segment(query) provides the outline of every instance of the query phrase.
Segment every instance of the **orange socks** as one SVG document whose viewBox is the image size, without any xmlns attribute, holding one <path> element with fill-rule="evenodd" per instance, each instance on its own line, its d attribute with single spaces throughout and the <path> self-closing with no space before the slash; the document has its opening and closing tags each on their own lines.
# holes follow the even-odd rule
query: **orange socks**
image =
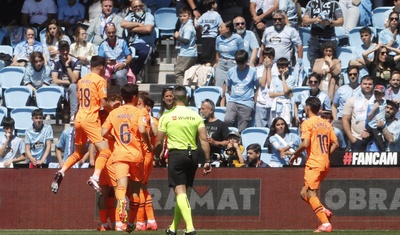
<svg viewBox="0 0 400 235">
<path fill-rule="evenodd" d="M 137 222 L 142 222 L 143 224 L 146 220 L 145 201 L 146 203 L 145 199 L 146 200 L 142 189 L 140 189 L 140 195 L 139 193 L 140 202 L 137 215 Z"/>
<path fill-rule="evenodd" d="M 108 149 L 104 149 L 100 151 L 100 153 L 95 162 L 95 170 L 99 170 L 101 171 L 105 166 L 109 157 L 111 156 L 111 151 Z"/>
<path fill-rule="evenodd" d="M 316 215 L 322 224 L 327 223 L 329 223 L 329 221 L 326 215 L 323 210 L 324 208 L 319 199 L 317 196 L 315 196 L 311 198 L 310 197 L 309 202 Z"/>
<path fill-rule="evenodd" d="M 74 153 L 69 156 L 64 164 L 64 169 L 66 166 L 66 169 L 70 169 L 73 165 L 83 158 L 83 156 L 79 156 L 81 155 L 77 152 L 72 152 Z"/>
<path fill-rule="evenodd" d="M 152 203 L 152 198 L 148 191 L 149 190 L 145 190 L 144 192 L 145 202 L 145 210 L 147 218 L 147 220 L 155 220 L 154 213 L 154 211 Z"/>
</svg>

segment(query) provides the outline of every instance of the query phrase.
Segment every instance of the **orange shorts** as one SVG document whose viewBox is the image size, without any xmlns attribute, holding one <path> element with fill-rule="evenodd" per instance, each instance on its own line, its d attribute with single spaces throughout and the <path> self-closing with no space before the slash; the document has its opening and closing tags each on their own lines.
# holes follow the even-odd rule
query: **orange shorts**
<svg viewBox="0 0 400 235">
<path fill-rule="evenodd" d="M 112 187 L 116 187 L 117 185 L 114 167 L 112 163 L 113 163 L 113 157 L 111 156 L 108 160 L 106 164 L 106 166 L 101 172 L 99 182 L 100 186 L 102 186 L 106 185 Z"/>
<path fill-rule="evenodd" d="M 153 153 L 146 153 L 145 157 L 144 166 L 144 178 L 142 183 L 145 184 L 147 184 L 149 179 L 149 175 L 150 175 L 154 166 L 153 165 Z"/>
<path fill-rule="evenodd" d="M 104 139 L 101 134 L 102 128 L 100 123 L 98 122 L 87 122 L 75 121 L 74 125 L 75 125 L 76 129 L 75 136 L 75 144 L 78 145 L 84 145 L 86 144 L 88 139 L 89 139 L 91 143 L 98 143 L 102 141 Z"/>
<path fill-rule="evenodd" d="M 113 164 L 115 172 L 115 177 L 117 180 L 123 177 L 125 177 L 129 174 L 128 178 L 134 181 L 138 181 L 142 182 L 144 177 L 144 163 L 142 162 L 114 162 Z"/>
<path fill-rule="evenodd" d="M 329 167 L 328 169 L 324 167 L 322 168 L 306 166 L 305 169 L 305 176 L 304 174 L 305 185 L 306 189 L 311 189 L 315 190 L 319 189 L 320 184 L 325 177 L 326 177 L 328 172 L 329 172 Z"/>
</svg>

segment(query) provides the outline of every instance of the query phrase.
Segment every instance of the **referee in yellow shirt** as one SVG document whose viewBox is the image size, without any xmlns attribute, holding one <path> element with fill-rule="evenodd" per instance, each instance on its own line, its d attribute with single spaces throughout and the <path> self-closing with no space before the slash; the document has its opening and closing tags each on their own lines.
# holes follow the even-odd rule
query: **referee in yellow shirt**
<svg viewBox="0 0 400 235">
<path fill-rule="evenodd" d="M 169 228 L 165 229 L 166 234 L 173 235 L 177 234 L 177 228 L 182 217 L 186 224 L 186 229 L 184 234 L 196 234 L 193 224 L 190 204 L 187 197 L 187 187 L 192 187 L 195 175 L 198 165 L 198 161 L 196 139 L 199 135 L 201 146 L 204 152 L 206 161 L 204 165 L 203 173 L 205 175 L 211 172 L 210 155 L 210 149 L 207 140 L 206 128 L 202 118 L 199 114 L 185 106 L 186 102 L 186 90 L 184 86 L 176 86 L 173 91 L 175 107 L 164 113 L 159 120 L 159 126 L 156 143 L 155 156 L 159 157 L 161 152 L 165 135 L 168 135 L 168 139 L 167 146 L 169 150 L 168 165 L 168 178 L 169 186 L 174 188 L 176 199 L 176 203 L 173 221 Z"/>
</svg>

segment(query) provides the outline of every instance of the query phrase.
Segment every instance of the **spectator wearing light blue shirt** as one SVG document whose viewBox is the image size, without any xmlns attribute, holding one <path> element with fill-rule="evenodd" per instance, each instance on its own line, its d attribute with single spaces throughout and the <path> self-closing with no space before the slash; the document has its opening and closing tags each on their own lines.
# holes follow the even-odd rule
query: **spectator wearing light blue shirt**
<svg viewBox="0 0 400 235">
<path fill-rule="evenodd" d="M 131 3 L 131 8 L 132 10 L 125 18 L 121 23 L 121 27 L 125 30 L 125 35 L 129 46 L 135 48 L 137 57 L 134 64 L 131 68 L 137 79 L 137 83 L 142 82 L 142 73 L 144 66 L 152 52 L 152 51 L 155 46 L 155 33 L 154 26 L 155 24 L 154 17 L 151 13 L 147 12 L 145 6 L 141 0 L 133 0 Z"/>
<path fill-rule="evenodd" d="M 360 82 L 362 77 L 368 74 L 368 72 L 366 68 L 365 67 L 366 64 L 364 60 L 362 55 L 364 51 L 373 50 L 371 49 L 375 48 L 376 44 L 372 42 L 372 30 L 368 27 L 366 26 L 362 28 L 359 31 L 362 44 L 353 46 L 352 53 L 352 58 L 356 59 L 349 62 L 350 67 L 352 65 L 357 66 L 360 68 L 358 80 L 358 82 Z M 374 53 L 370 53 L 367 58 L 371 61 L 373 61 L 374 57 Z"/>
<path fill-rule="evenodd" d="M 249 60 L 248 62 L 250 66 L 255 66 L 257 61 L 257 55 L 260 48 L 257 39 L 255 35 L 252 31 L 248 30 L 246 30 L 246 22 L 244 18 L 240 16 L 234 18 L 233 23 L 234 23 L 235 31 L 238 34 L 242 37 L 244 44 L 244 50 L 246 50 L 249 56 Z"/>
<path fill-rule="evenodd" d="M 134 75 L 129 70 L 129 65 L 132 60 L 132 54 L 125 40 L 116 36 L 116 26 L 112 23 L 107 23 L 105 30 L 107 35 L 107 39 L 102 42 L 99 47 L 98 51 L 98 55 L 106 59 L 106 69 L 105 76 L 108 81 L 115 79 L 117 84 L 121 89 L 128 81 L 132 82 Z"/>
<path fill-rule="evenodd" d="M 298 124 L 306 118 L 304 111 L 305 107 L 305 102 L 308 97 L 318 97 L 321 102 L 321 110 L 331 110 L 331 101 L 328 95 L 329 94 L 324 91 L 320 90 L 319 87 L 322 77 L 316 73 L 312 73 L 309 77 L 309 82 L 310 90 L 306 90 L 301 92 L 300 94 L 296 96 L 294 100 L 295 104 L 294 109 L 294 113 L 296 120 Z"/>
<path fill-rule="evenodd" d="M 289 165 L 290 155 L 284 153 L 293 151 L 299 147 L 301 143 L 301 139 L 299 134 L 291 133 L 289 129 L 289 125 L 287 123 L 283 118 L 277 116 L 273 121 L 270 127 L 270 131 L 266 140 L 264 146 L 268 148 L 268 152 L 271 153 L 271 160 L 269 164 L 272 167 L 282 167 L 285 165 Z"/>
<path fill-rule="evenodd" d="M 14 54 L 12 66 L 25 66 L 26 64 L 29 60 L 30 55 L 32 52 L 37 51 L 43 53 L 43 48 L 41 43 L 37 41 L 35 41 L 35 32 L 33 28 L 29 27 L 28 26 L 25 30 L 25 36 L 26 40 L 21 42 L 17 44 L 14 50 Z"/>
<path fill-rule="evenodd" d="M 229 69 L 227 83 L 226 82 L 227 91 L 230 96 L 227 103 L 224 121 L 227 125 L 233 127 L 236 120 L 239 132 L 241 132 L 249 126 L 250 122 L 254 117 L 254 95 L 255 87 L 262 86 L 260 87 L 265 87 L 266 83 L 266 76 L 257 79 L 257 73 L 256 69 L 247 65 L 248 55 L 245 50 L 239 50 L 235 55 L 235 59 L 237 66 Z"/>
<path fill-rule="evenodd" d="M 225 82 L 227 78 L 227 74 L 228 70 L 236 65 L 235 58 L 235 53 L 239 50 L 244 50 L 244 44 L 243 40 L 240 35 L 234 33 L 234 26 L 232 20 L 225 20 L 221 25 L 219 29 L 220 34 L 216 40 L 216 64 L 214 67 L 216 68 L 215 73 L 216 85 L 221 87 Z"/>
<path fill-rule="evenodd" d="M 30 168 L 39 167 L 43 164 L 49 163 L 51 158 L 50 153 L 51 155 L 51 147 L 53 139 L 53 131 L 51 126 L 43 123 L 43 111 L 39 109 L 35 109 L 37 110 L 32 111 L 32 117 L 33 123 L 32 127 L 28 128 L 25 133 L 25 152 L 27 157 L 30 162 Z"/>
<path fill-rule="evenodd" d="M 30 57 L 30 62 L 25 70 L 24 76 L 23 79 L 23 84 L 30 87 L 35 91 L 41 87 L 44 86 L 48 86 L 50 85 L 52 80 L 51 75 L 52 70 L 51 70 L 50 66 L 46 65 L 45 62 L 43 54 L 39 52 L 33 52 Z"/>
<path fill-rule="evenodd" d="M 389 21 L 389 27 L 383 30 L 379 33 L 379 43 L 389 47 L 398 48 L 399 48 L 400 44 L 399 25 L 399 13 L 395 12 L 391 12 L 388 19 Z M 390 55 L 396 55 L 396 53 L 394 52 L 389 52 Z"/>
<path fill-rule="evenodd" d="M 204 0 L 203 3 L 207 12 L 200 16 L 200 17 L 197 21 L 197 26 L 195 27 L 201 28 L 202 32 L 201 40 L 202 44 L 201 63 L 210 63 L 212 66 L 215 62 L 216 51 L 215 50 L 216 38 L 218 35 L 218 29 L 222 23 L 222 19 L 220 15 L 217 11 L 217 4 L 215 0 Z"/>
<path fill-rule="evenodd" d="M 180 8 L 179 18 L 181 23 L 180 29 L 174 33 L 174 36 L 180 49 L 178 54 L 177 61 L 175 67 L 175 77 L 177 85 L 183 85 L 184 81 L 184 75 L 185 71 L 195 64 L 197 59 L 196 34 L 196 32 L 193 23 L 191 9 L 187 7 Z"/>
<path fill-rule="evenodd" d="M 349 79 L 349 83 L 341 86 L 338 89 L 335 93 L 334 96 L 332 103 L 332 113 L 335 120 L 337 119 L 340 120 L 342 119 L 342 113 L 344 106 L 346 102 L 355 92 L 359 92 L 360 91 L 360 87 L 358 81 L 359 73 L 359 69 L 357 66 L 351 65 L 347 68 L 347 74 Z"/>
</svg>

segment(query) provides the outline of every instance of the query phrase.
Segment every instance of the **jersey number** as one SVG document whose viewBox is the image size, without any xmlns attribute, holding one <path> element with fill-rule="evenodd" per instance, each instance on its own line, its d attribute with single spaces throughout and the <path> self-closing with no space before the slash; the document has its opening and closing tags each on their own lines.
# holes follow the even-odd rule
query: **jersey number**
<svg viewBox="0 0 400 235">
<path fill-rule="evenodd" d="M 129 144 L 131 140 L 131 133 L 129 131 L 129 125 L 127 124 L 121 124 L 120 127 L 120 139 L 123 144 Z"/>
<path fill-rule="evenodd" d="M 203 35 L 207 35 L 210 34 L 210 28 L 211 28 L 209 24 L 205 24 L 203 28 Z"/>
<path fill-rule="evenodd" d="M 89 107 L 90 105 L 90 90 L 89 88 L 85 88 L 83 89 L 81 88 L 79 89 L 80 93 L 80 98 L 81 96 L 80 100 L 81 108 L 82 106 L 85 107 Z"/>
<path fill-rule="evenodd" d="M 326 154 L 329 153 L 328 150 L 328 136 L 326 135 L 317 135 L 318 140 L 320 145 L 320 149 L 322 154 Z"/>
</svg>

